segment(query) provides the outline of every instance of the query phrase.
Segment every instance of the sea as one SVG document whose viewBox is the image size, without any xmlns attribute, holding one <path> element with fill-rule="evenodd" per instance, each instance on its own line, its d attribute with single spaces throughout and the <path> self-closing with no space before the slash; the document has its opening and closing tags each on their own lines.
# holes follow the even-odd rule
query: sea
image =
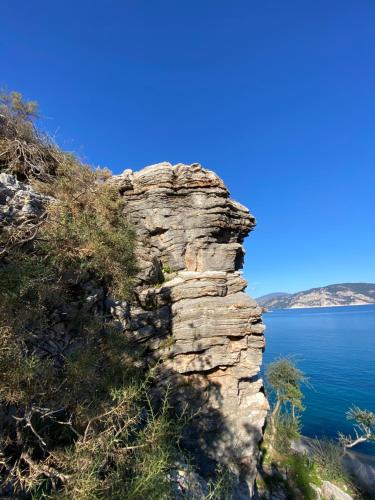
<svg viewBox="0 0 375 500">
<path fill-rule="evenodd" d="M 266 348 L 263 360 L 263 370 L 268 363 L 285 356 L 290 356 L 308 378 L 308 384 L 303 386 L 305 412 L 302 413 L 302 433 L 307 436 L 337 438 L 338 432 L 349 433 L 353 432 L 352 423 L 346 419 L 346 412 L 353 405 L 375 412 L 375 305 L 363 305 L 301 309 L 290 309 L 270 311 L 263 315 L 263 320 L 266 326 Z M 357 445 L 355 451 L 375 455 L 375 442 Z"/>
</svg>

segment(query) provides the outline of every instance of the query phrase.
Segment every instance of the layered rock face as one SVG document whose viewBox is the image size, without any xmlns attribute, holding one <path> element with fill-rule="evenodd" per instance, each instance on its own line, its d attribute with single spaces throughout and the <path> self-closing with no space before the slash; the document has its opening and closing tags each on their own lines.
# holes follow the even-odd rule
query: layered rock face
<svg viewBox="0 0 375 500">
<path fill-rule="evenodd" d="M 217 175 L 197 165 L 172 165 L 163 163 L 135 172 L 128 170 L 112 179 L 126 202 L 124 216 L 133 224 L 137 234 L 137 258 L 140 271 L 136 285 L 134 301 L 125 304 L 104 296 L 104 291 L 87 282 L 81 285 L 87 292 L 87 306 L 94 311 L 111 312 L 129 341 L 129 356 L 145 367 L 155 366 L 159 390 L 169 388 L 171 401 L 177 411 L 193 416 L 186 427 L 184 445 L 191 453 L 200 473 L 204 476 L 213 472 L 219 463 L 227 464 L 238 480 L 235 498 L 248 498 L 252 496 L 262 430 L 268 406 L 258 374 L 261 365 L 264 342 L 260 306 L 244 292 L 246 283 L 241 274 L 244 255 L 242 242 L 255 225 L 255 219 L 245 207 L 230 199 L 227 188 Z M 29 227 L 31 236 L 49 199 L 34 191 L 28 184 L 17 181 L 14 177 L 3 173 L 0 177 L 0 232 L 19 225 Z M 64 358 L 74 344 L 69 323 L 69 304 L 57 311 L 53 328 L 46 337 L 48 341 L 39 341 L 38 346 L 58 360 Z"/>
<path fill-rule="evenodd" d="M 168 162 L 144 168 L 138 172 L 127 171 L 113 179 L 126 201 L 125 215 L 136 228 L 138 239 L 137 255 L 141 271 L 136 291 L 137 305 L 127 306 L 117 304 L 112 311 L 121 321 L 131 341 L 143 344 L 149 360 L 159 360 L 158 369 L 160 385 L 169 385 L 173 390 L 173 402 L 181 408 L 185 405 L 197 412 L 191 423 L 185 444 L 190 447 L 203 473 L 219 462 L 226 463 L 243 480 L 236 496 L 248 497 L 252 494 L 259 444 L 268 406 L 258 374 L 261 365 L 264 342 L 260 306 L 244 292 L 246 282 L 241 275 L 244 253 L 242 242 L 255 225 L 255 219 L 244 206 L 230 199 L 228 191 L 220 177 L 196 164 L 171 166 Z"/>
</svg>

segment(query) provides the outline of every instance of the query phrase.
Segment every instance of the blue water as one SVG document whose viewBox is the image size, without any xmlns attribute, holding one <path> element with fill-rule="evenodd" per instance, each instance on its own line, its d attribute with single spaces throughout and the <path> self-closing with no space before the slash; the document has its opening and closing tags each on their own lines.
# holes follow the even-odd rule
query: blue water
<svg viewBox="0 0 375 500">
<path fill-rule="evenodd" d="M 353 427 L 346 419 L 345 413 L 352 404 L 375 412 L 375 305 L 328 308 L 280 310 L 266 313 L 263 317 L 266 327 L 266 349 L 263 363 L 267 363 L 281 356 L 292 355 L 298 366 L 308 377 L 312 387 L 304 387 L 303 391 L 305 395 L 304 404 L 306 409 L 302 416 L 303 434 L 312 437 L 337 437 L 338 431 L 349 433 Z M 367 443 L 354 448 L 358 451 L 375 454 L 375 444 Z"/>
</svg>

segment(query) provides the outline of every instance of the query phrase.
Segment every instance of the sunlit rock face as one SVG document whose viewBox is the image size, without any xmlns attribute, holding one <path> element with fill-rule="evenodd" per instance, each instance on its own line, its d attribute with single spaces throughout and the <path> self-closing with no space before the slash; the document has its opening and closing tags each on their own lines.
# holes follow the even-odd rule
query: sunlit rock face
<svg viewBox="0 0 375 500">
<path fill-rule="evenodd" d="M 159 386 L 169 386 L 172 390 L 172 399 L 176 407 L 182 409 L 185 405 L 196 414 L 187 427 L 184 443 L 192 452 L 203 475 L 210 473 L 218 463 L 226 463 L 238 477 L 237 498 L 251 498 L 262 431 L 268 406 L 263 390 L 262 381 L 258 377 L 264 345 L 260 306 L 245 293 L 246 282 L 241 275 L 244 255 L 243 240 L 254 227 L 255 219 L 244 206 L 230 199 L 227 188 L 217 175 L 197 164 L 190 165 L 161 163 L 136 172 L 128 170 L 113 179 L 126 202 L 125 216 L 131 221 L 137 232 L 137 254 L 140 270 L 136 291 L 137 304 L 128 306 L 114 305 L 113 311 L 123 323 L 126 333 L 135 344 L 143 344 L 146 361 L 161 360 L 158 365 Z"/>
<path fill-rule="evenodd" d="M 45 203 L 50 199 L 33 190 L 29 184 L 18 181 L 15 176 L 1 172 L 0 175 L 0 232 L 6 232 L 19 226 L 32 231 L 42 215 Z"/>
<path fill-rule="evenodd" d="M 191 453 L 194 461 L 203 476 L 210 475 L 220 463 L 227 464 L 238 479 L 235 498 L 248 498 L 252 496 L 262 430 L 268 406 L 258 374 L 261 365 L 264 342 L 260 306 L 244 292 L 246 283 L 241 274 L 244 256 L 242 241 L 254 227 L 255 219 L 244 206 L 230 199 L 227 188 L 217 175 L 197 165 L 172 165 L 164 163 L 148 167 L 138 172 L 127 171 L 111 179 L 117 186 L 126 203 L 124 216 L 133 224 L 137 234 L 137 258 L 140 271 L 137 279 L 134 300 L 128 303 L 121 303 L 109 297 L 93 283 L 81 283 L 87 295 L 87 305 L 94 311 L 111 312 L 129 341 L 129 355 L 134 362 L 145 367 L 156 366 L 159 389 L 170 387 L 170 400 L 179 413 L 184 410 L 193 415 L 185 429 L 184 445 Z M 47 204 L 51 199 L 34 191 L 29 184 L 17 181 L 14 176 L 0 173 L 0 233 L 21 226 L 33 235 Z M 48 345 L 39 340 L 39 347 L 49 352 L 54 358 L 64 360 L 72 345 L 67 307 L 62 303 L 47 337 Z M 69 311 L 73 317 L 80 311 Z"/>
</svg>

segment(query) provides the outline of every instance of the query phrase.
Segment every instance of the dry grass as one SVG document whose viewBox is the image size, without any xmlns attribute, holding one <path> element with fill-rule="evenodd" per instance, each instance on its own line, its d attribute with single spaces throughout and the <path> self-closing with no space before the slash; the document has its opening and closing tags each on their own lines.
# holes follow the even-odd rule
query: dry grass
<svg viewBox="0 0 375 500">
<path fill-rule="evenodd" d="M 21 94 L 13 91 L 9 94 L 2 92 L 0 95 L 0 170 L 17 175 L 20 179 L 37 178 L 46 181 L 54 175 L 61 158 L 62 153 L 47 136 L 39 133 L 35 125 L 35 120 L 38 116 L 38 108 L 36 103 L 24 101 Z"/>
<path fill-rule="evenodd" d="M 132 280 L 137 271 L 134 255 L 134 232 L 122 215 L 122 199 L 106 179 L 111 175 L 107 170 L 94 170 L 59 149 L 38 132 L 34 122 L 37 110 L 35 103 L 23 102 L 21 94 L 0 95 L 0 169 L 32 184 L 36 190 L 51 197 L 38 224 L 10 228 L 2 237 L 3 252 L 0 256 L 0 420 L 2 424 L 0 438 L 0 494 L 21 498 L 145 498 L 165 498 L 168 493 L 167 470 L 171 463 L 178 439 L 178 425 L 170 420 L 167 398 L 159 408 L 150 403 L 149 390 L 152 379 L 134 367 L 123 355 L 127 347 L 125 338 L 102 307 L 109 293 L 119 299 L 131 299 Z M 59 356 L 48 348 L 56 324 L 67 310 L 71 312 L 64 326 L 70 335 L 70 349 Z M 100 290 L 99 304 L 88 300 L 89 287 Z"/>
</svg>

